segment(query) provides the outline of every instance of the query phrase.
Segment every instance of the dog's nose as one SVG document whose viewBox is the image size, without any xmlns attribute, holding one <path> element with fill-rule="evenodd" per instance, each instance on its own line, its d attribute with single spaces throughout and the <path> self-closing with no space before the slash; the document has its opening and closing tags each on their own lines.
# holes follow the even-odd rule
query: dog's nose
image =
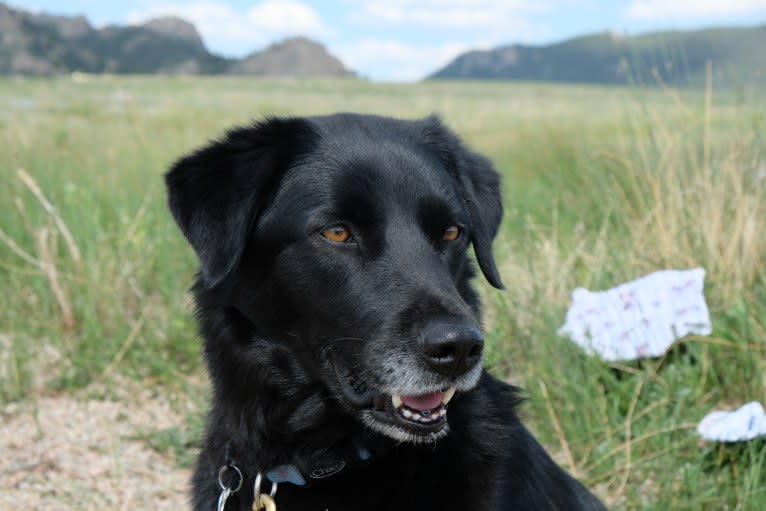
<svg viewBox="0 0 766 511">
<path fill-rule="evenodd" d="M 465 373 L 477 365 L 482 356 L 484 341 L 482 333 L 476 326 L 453 320 L 431 320 L 421 332 L 421 348 L 431 368 L 441 374 L 454 377 Z"/>
</svg>

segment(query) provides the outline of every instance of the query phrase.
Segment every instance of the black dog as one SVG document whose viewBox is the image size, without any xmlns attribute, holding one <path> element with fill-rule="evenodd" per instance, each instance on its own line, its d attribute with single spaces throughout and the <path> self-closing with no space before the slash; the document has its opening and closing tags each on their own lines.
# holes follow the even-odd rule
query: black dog
<svg viewBox="0 0 766 511">
<path fill-rule="evenodd" d="M 466 251 L 472 243 L 480 269 L 493 287 L 503 287 L 490 248 L 502 216 L 498 174 L 487 159 L 467 149 L 436 117 L 409 122 L 374 116 L 343 114 L 324 117 L 273 119 L 229 132 L 223 139 L 178 161 L 166 177 L 171 212 L 200 259 L 201 269 L 195 288 L 198 317 L 214 394 L 204 442 L 193 479 L 194 509 L 252 509 L 256 476 L 264 493 L 280 482 L 276 501 L 279 511 L 478 510 L 605 510 L 585 488 L 559 468 L 519 421 L 514 410 L 519 401 L 515 389 L 489 376 L 481 367 L 483 339 L 479 324 L 479 300 L 469 283 L 473 273 Z"/>
</svg>

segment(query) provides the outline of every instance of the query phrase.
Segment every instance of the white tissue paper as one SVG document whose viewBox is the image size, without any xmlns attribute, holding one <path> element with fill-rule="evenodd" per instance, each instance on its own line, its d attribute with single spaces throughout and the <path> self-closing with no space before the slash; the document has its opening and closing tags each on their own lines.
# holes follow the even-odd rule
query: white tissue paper
<svg viewBox="0 0 766 511">
<path fill-rule="evenodd" d="M 705 271 L 701 267 L 685 271 L 673 270 L 658 271 L 608 290 L 595 292 L 582 288 L 575 289 L 572 295 L 572 303 L 568 310 L 565 324 L 558 330 L 559 335 L 567 336 L 591 355 L 596 354 L 606 361 L 622 361 L 663 355 L 676 339 L 690 334 L 709 335 L 713 329 L 703 292 Z"/>
<path fill-rule="evenodd" d="M 766 414 L 761 404 L 757 402 L 751 402 L 732 412 L 722 411 L 715 411 L 706 415 L 697 426 L 697 431 L 704 439 L 722 442 L 734 442 L 750 440 L 760 436 L 766 435 Z"/>
</svg>

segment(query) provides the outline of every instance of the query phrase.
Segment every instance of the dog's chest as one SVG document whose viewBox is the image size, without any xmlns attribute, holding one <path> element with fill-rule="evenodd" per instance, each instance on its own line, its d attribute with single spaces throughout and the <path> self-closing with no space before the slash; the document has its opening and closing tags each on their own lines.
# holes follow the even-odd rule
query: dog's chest
<svg viewBox="0 0 766 511">
<path fill-rule="evenodd" d="M 431 509 L 443 511 L 458 511 L 487 510 L 487 497 L 491 492 L 486 483 L 477 480 L 467 481 L 461 467 L 425 464 L 416 467 L 416 470 L 399 470 L 365 469 L 312 487 L 304 488 L 286 485 L 280 486 L 277 501 L 279 511 L 419 511 Z"/>
</svg>

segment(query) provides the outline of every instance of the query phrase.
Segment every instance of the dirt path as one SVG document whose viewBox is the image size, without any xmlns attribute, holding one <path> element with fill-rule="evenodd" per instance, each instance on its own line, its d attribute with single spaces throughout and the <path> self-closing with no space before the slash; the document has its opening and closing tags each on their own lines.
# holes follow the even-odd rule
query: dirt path
<svg viewBox="0 0 766 511">
<path fill-rule="evenodd" d="M 159 430 L 181 425 L 184 419 L 167 403 L 155 397 L 133 395 L 128 400 L 89 400 L 70 395 L 39 398 L 35 403 L 10 404 L 0 410 L 0 509 L 80 510 L 111 509 L 147 509 L 168 510 L 188 509 L 188 489 L 189 471 L 177 468 L 173 461 L 159 454 L 140 439 L 140 431 Z"/>
</svg>

